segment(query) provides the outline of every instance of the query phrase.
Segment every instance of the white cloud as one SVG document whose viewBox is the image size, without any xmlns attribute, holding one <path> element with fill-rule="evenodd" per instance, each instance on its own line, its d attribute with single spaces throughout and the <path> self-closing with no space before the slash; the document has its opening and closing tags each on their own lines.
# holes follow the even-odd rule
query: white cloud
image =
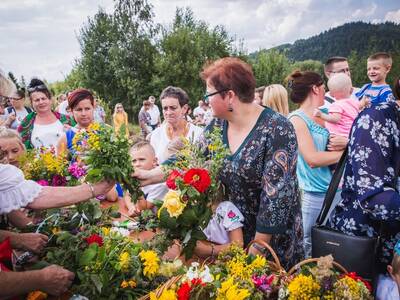
<svg viewBox="0 0 400 300">
<path fill-rule="evenodd" d="M 387 13 L 386 14 L 384 19 L 385 21 L 389 21 L 397 23 L 400 23 L 400 9 L 396 11 L 391 11 Z"/>
</svg>

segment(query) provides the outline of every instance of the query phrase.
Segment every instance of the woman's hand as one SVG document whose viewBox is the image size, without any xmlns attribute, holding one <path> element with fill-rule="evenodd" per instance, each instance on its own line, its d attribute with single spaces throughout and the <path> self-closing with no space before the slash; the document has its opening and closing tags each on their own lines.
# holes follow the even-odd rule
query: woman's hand
<svg viewBox="0 0 400 300">
<path fill-rule="evenodd" d="M 47 243 L 48 239 L 49 238 L 45 235 L 37 233 L 22 233 L 14 235 L 11 239 L 12 244 L 14 244 L 16 248 L 29 251 L 36 253 L 40 253 L 44 248 Z"/>
<path fill-rule="evenodd" d="M 52 295 L 60 295 L 67 291 L 70 286 L 71 285 L 75 275 L 71 272 L 59 266 L 55 265 L 51 265 L 39 271 L 41 275 L 40 285 L 38 288 L 43 291 Z"/>
<path fill-rule="evenodd" d="M 330 151 L 341 151 L 345 149 L 346 148 L 349 141 L 349 140 L 347 137 L 338 135 L 330 135 L 329 142 L 327 146 L 327 149 Z"/>
</svg>

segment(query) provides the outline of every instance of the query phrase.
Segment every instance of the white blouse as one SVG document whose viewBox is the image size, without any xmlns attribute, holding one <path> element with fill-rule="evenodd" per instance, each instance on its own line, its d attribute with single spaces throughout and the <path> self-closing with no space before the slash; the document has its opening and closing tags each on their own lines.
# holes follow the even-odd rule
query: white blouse
<svg viewBox="0 0 400 300">
<path fill-rule="evenodd" d="M 14 210 L 20 209 L 22 207 L 26 207 L 30 203 L 38 196 L 42 189 L 42 186 L 31 180 L 25 180 L 22 171 L 14 166 L 7 164 L 0 164 L 0 214 L 6 214 Z"/>
<path fill-rule="evenodd" d="M 32 145 L 36 148 L 44 147 L 47 148 L 56 147 L 59 140 L 64 134 L 64 126 L 58 119 L 56 122 L 49 124 L 44 125 L 35 123 L 33 127 L 31 138 Z"/>
<path fill-rule="evenodd" d="M 230 201 L 223 201 L 217 206 L 215 213 L 212 217 L 207 226 L 203 231 L 206 236 L 208 241 L 222 245 L 225 244 L 230 243 L 229 232 L 234 230 L 243 226 L 244 217 L 237 207 Z"/>
</svg>

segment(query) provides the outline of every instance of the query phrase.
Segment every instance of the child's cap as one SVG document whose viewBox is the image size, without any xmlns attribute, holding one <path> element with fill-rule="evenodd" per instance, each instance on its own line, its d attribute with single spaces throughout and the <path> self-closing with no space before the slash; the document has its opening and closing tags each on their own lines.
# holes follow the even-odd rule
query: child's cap
<svg viewBox="0 0 400 300">
<path fill-rule="evenodd" d="M 398 255 L 399 257 L 400 255 L 400 240 L 398 240 L 394 248 L 394 253 Z"/>
</svg>

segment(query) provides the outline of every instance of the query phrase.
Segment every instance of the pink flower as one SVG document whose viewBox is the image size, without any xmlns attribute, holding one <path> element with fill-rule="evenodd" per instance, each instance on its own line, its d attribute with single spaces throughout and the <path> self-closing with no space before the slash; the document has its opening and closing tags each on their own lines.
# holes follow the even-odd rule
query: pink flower
<svg viewBox="0 0 400 300">
<path fill-rule="evenodd" d="M 75 162 L 68 167 L 68 172 L 73 176 L 76 178 L 79 178 L 85 175 L 86 175 L 86 169 L 84 167 L 78 166 L 80 165 L 76 162 Z"/>
<path fill-rule="evenodd" d="M 38 180 L 37 183 L 42 186 L 49 186 L 49 182 L 47 180 L 41 179 L 43 180 Z"/>
</svg>

